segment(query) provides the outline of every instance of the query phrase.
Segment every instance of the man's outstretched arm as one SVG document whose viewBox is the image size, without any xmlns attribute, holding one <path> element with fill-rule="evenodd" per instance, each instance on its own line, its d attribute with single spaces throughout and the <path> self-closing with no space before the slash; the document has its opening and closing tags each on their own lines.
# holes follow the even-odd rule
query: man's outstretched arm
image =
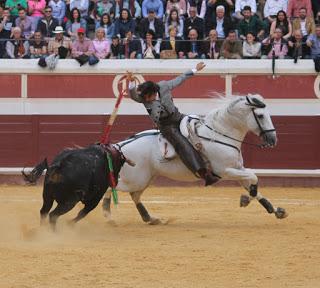
<svg viewBox="0 0 320 288">
<path fill-rule="evenodd" d="M 188 71 L 171 80 L 167 81 L 166 82 L 169 87 L 170 91 L 171 90 L 180 85 L 187 79 L 194 75 L 197 71 L 201 71 L 205 66 L 206 65 L 202 62 L 199 62 L 194 69 Z"/>
<path fill-rule="evenodd" d="M 129 82 L 128 89 L 128 93 L 131 99 L 132 99 L 137 102 L 141 103 L 142 101 L 142 100 L 137 93 L 135 81 L 135 77 L 132 72 L 127 71 L 127 79 Z"/>
</svg>

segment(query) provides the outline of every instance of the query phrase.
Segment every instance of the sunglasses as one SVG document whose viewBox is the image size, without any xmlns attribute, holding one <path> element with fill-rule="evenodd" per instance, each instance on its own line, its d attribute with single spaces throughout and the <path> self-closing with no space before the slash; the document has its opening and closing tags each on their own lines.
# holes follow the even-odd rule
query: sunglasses
<svg viewBox="0 0 320 288">
<path fill-rule="evenodd" d="M 53 11 L 49 10 L 46 10 L 45 13 L 51 13 Z"/>
</svg>

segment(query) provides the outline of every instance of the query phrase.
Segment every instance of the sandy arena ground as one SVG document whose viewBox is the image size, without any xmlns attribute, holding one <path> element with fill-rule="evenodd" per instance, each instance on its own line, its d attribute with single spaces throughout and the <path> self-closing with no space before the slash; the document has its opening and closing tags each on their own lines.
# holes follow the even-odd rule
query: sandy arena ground
<svg viewBox="0 0 320 288">
<path fill-rule="evenodd" d="M 120 193 L 119 197 L 122 202 L 113 212 L 115 225 L 107 224 L 101 210 L 101 205 L 73 229 L 65 223 L 80 210 L 81 204 L 59 220 L 58 233 L 53 233 L 47 228 L 39 229 L 39 210 L 42 204 L 41 187 L 0 186 L 0 288 L 53 287 L 57 288 L 90 287 L 225 287 L 320 287 L 320 189 L 311 189 L 265 188 L 260 191 L 276 205 L 286 208 L 289 214 L 287 219 L 279 220 L 265 212 L 258 202 L 253 202 L 246 208 L 239 208 L 239 197 L 242 192 L 242 188 L 151 188 L 145 192 L 143 200 L 150 213 L 169 221 L 168 225 L 152 226 L 143 223 L 128 195 Z"/>
</svg>

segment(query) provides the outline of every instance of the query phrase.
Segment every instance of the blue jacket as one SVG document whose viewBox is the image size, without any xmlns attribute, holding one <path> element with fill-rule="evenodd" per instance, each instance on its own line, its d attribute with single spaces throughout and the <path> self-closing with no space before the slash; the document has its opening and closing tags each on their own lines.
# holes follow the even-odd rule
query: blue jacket
<svg viewBox="0 0 320 288">
<path fill-rule="evenodd" d="M 134 35 L 135 31 L 136 24 L 134 19 L 130 19 L 130 20 L 124 22 L 124 21 L 118 18 L 115 22 L 115 30 L 114 34 L 119 36 L 120 34 L 120 38 L 125 38 L 125 34 L 129 31 L 131 31 Z"/>
</svg>

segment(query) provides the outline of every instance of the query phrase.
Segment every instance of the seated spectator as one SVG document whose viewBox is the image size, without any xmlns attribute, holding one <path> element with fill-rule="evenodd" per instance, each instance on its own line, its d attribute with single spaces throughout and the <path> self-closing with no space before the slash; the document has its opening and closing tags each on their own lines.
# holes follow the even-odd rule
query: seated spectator
<svg viewBox="0 0 320 288">
<path fill-rule="evenodd" d="M 288 2 L 287 15 L 289 19 L 296 17 L 299 17 L 299 12 L 300 8 L 306 8 L 307 12 L 307 16 L 313 16 L 311 1 L 312 0 L 288 0 Z"/>
<path fill-rule="evenodd" d="M 112 15 L 114 18 L 115 14 L 115 5 L 113 1 L 109 0 L 101 0 L 96 3 L 96 7 L 95 11 L 96 17 L 97 20 L 101 20 L 101 19 L 104 14 Z"/>
<path fill-rule="evenodd" d="M 24 8 L 20 8 L 18 13 L 19 15 L 19 16 L 15 21 L 15 26 L 20 27 L 23 37 L 27 39 L 31 37 L 36 29 L 35 28 L 34 22 L 32 18 L 31 17 L 26 15 L 26 9 Z"/>
<path fill-rule="evenodd" d="M 190 6 L 189 11 L 189 17 L 184 20 L 184 31 L 183 36 L 184 34 L 184 39 L 187 39 L 189 34 L 190 30 L 195 29 L 196 29 L 197 33 L 198 33 L 199 39 L 203 39 L 204 35 L 204 27 L 205 27 L 203 19 L 197 16 L 197 8 L 194 6 Z"/>
<path fill-rule="evenodd" d="M 40 33 L 44 36 L 42 37 L 53 37 L 53 35 L 52 30 L 53 32 L 58 25 L 59 27 L 59 21 L 56 19 L 52 17 L 52 10 L 51 6 L 47 6 L 44 11 L 45 11 L 45 17 L 44 17 L 39 21 L 37 29 L 38 30 L 42 32 Z"/>
<path fill-rule="evenodd" d="M 66 13 L 66 5 L 64 0 L 50 0 L 48 6 L 50 6 L 52 9 L 52 17 L 58 20 L 59 25 L 61 26 Z"/>
<path fill-rule="evenodd" d="M 96 23 L 96 29 L 101 28 L 103 28 L 105 33 L 105 36 L 106 38 L 111 40 L 111 39 L 114 35 L 115 30 L 114 23 L 113 24 L 111 18 L 109 14 L 105 13 L 106 14 L 103 14 L 100 21 Z"/>
<path fill-rule="evenodd" d="M 6 0 L 5 5 L 5 7 L 9 8 L 11 16 L 16 17 L 18 16 L 19 10 L 20 8 L 24 8 L 26 11 L 28 7 L 27 2 L 27 0 Z"/>
<path fill-rule="evenodd" d="M 120 40 L 118 36 L 113 36 L 112 39 L 111 48 L 110 46 L 111 52 L 110 59 L 123 59 L 124 57 L 124 47 L 120 42 Z"/>
<path fill-rule="evenodd" d="M 222 45 L 220 53 L 220 58 L 225 59 L 241 59 L 242 57 L 242 43 L 237 38 L 236 33 L 234 30 L 230 30 L 232 31 L 229 31 L 228 37 L 225 39 Z"/>
<path fill-rule="evenodd" d="M 174 9 L 176 9 L 178 11 L 178 15 L 181 16 L 182 16 L 187 13 L 186 1 L 184 0 L 168 0 L 166 6 L 166 13 L 167 17 L 169 15 L 171 10 Z"/>
<path fill-rule="evenodd" d="M 142 52 L 141 41 L 135 37 L 134 37 L 132 32 L 129 30 L 125 35 L 126 37 L 123 42 L 124 50 L 124 58 L 127 59 L 142 59 Z"/>
<path fill-rule="evenodd" d="M 186 42 L 185 40 L 184 47 L 184 54 L 186 55 L 187 59 L 197 59 L 201 58 L 204 53 L 203 52 L 202 48 L 202 43 L 203 42 L 199 41 L 198 34 L 196 29 L 190 29 L 188 37 Z"/>
<path fill-rule="evenodd" d="M 43 12 L 43 11 L 46 6 L 46 1 L 44 0 L 28 0 L 28 15 L 34 20 L 34 24 L 36 28 L 38 24 L 38 23 L 41 18 L 45 16 Z"/>
<path fill-rule="evenodd" d="M 70 19 L 67 22 L 65 26 L 66 28 L 67 35 L 71 37 L 72 40 L 76 39 L 77 35 L 77 31 L 79 28 L 83 28 L 86 32 L 87 23 L 85 19 L 81 17 L 80 10 L 77 8 L 73 8 L 71 11 L 70 15 Z"/>
<path fill-rule="evenodd" d="M 276 18 L 276 20 L 271 24 L 270 31 L 270 35 L 272 38 L 274 34 L 275 36 L 275 29 L 278 28 L 282 29 L 283 35 L 284 35 L 283 38 L 285 39 L 289 39 L 287 38 L 291 37 L 292 31 L 292 26 L 286 15 L 285 11 L 280 10 L 277 15 Z"/>
<path fill-rule="evenodd" d="M 169 37 L 165 38 L 161 43 L 160 49 L 162 56 L 161 58 L 184 58 L 184 50 L 182 38 L 177 36 L 177 31 L 176 27 L 172 26 L 171 26 L 167 29 L 169 29 Z M 174 52 L 169 52 L 172 51 Z"/>
<path fill-rule="evenodd" d="M 277 59 L 285 59 L 287 55 L 288 51 L 287 41 L 283 38 L 283 33 L 281 28 L 276 28 L 273 37 L 271 36 L 267 38 L 262 41 L 263 48 L 264 52 L 262 58 L 268 58 L 272 60 L 273 56 Z"/>
<path fill-rule="evenodd" d="M 75 8 L 77 8 L 80 13 L 81 18 L 86 19 L 88 17 L 89 5 L 89 0 L 70 0 L 70 9 L 72 15 L 72 10 Z M 86 31 L 86 28 L 85 29 Z"/>
<path fill-rule="evenodd" d="M 288 57 L 289 57 L 295 60 L 295 62 L 299 59 L 310 59 L 310 48 L 308 47 L 306 43 L 303 39 L 303 35 L 301 31 L 302 30 L 294 30 L 293 34 L 290 38 L 288 42 Z"/>
<path fill-rule="evenodd" d="M 214 12 L 211 18 L 207 17 L 206 28 L 206 34 L 210 34 L 209 33 L 213 28 L 218 34 L 218 38 L 220 39 L 224 39 L 228 35 L 229 31 L 233 29 L 233 25 L 230 17 L 225 16 L 225 10 L 224 6 L 220 5 L 222 6 L 217 6 L 215 14 Z"/>
<path fill-rule="evenodd" d="M 261 57 L 261 43 L 255 41 L 255 37 L 253 33 L 249 32 L 248 32 L 246 36 L 246 40 L 244 41 L 243 42 L 243 52 L 242 54 L 244 59 L 260 59 Z"/>
<path fill-rule="evenodd" d="M 315 29 L 315 33 L 308 36 L 307 41 L 306 43 L 309 48 L 310 46 L 311 51 L 311 55 L 312 59 L 315 59 L 320 57 L 320 25 L 318 24 L 317 24 Z"/>
<path fill-rule="evenodd" d="M 224 13 L 226 17 L 231 17 L 231 12 L 234 8 L 234 2 L 231 0 L 209 0 L 207 1 L 207 5 L 206 12 L 205 21 L 207 21 L 207 17 L 211 18 L 214 13 L 216 12 L 216 8 L 219 6 L 223 6 L 225 9 L 225 13 Z"/>
<path fill-rule="evenodd" d="M 153 30 L 149 30 L 146 34 L 146 38 L 145 40 L 141 39 L 142 55 L 143 58 L 146 59 L 156 59 L 160 58 L 160 46 L 154 38 L 155 34 Z"/>
<path fill-rule="evenodd" d="M 257 12 L 257 8 L 256 1 L 254 0 L 235 0 L 235 12 L 232 16 L 238 20 L 243 20 L 245 17 L 243 13 L 243 11 L 245 8 L 246 7 L 250 7 L 250 10 L 251 16 L 255 16 L 253 15 Z M 245 33 L 244 35 L 246 35 Z"/>
<path fill-rule="evenodd" d="M 279 11 L 286 11 L 287 9 L 287 4 L 288 0 L 266 0 L 264 7 L 264 21 L 267 26 L 266 28 L 269 30 L 270 30 L 270 26 L 276 19 L 276 17 Z"/>
<path fill-rule="evenodd" d="M 163 18 L 164 10 L 163 12 L 164 7 L 163 6 L 163 2 L 160 0 L 143 0 L 142 5 L 142 17 L 144 18 L 148 17 L 148 11 L 152 10 L 156 14 L 156 18 L 161 19 Z"/>
<path fill-rule="evenodd" d="M 179 16 L 178 10 L 174 8 L 170 11 L 170 13 L 165 24 L 165 37 L 169 37 L 169 26 L 175 26 L 178 32 L 177 35 L 178 37 L 182 37 L 183 35 L 183 21 Z"/>
<path fill-rule="evenodd" d="M 81 66 L 88 62 L 89 60 L 89 56 L 91 56 L 94 52 L 94 48 L 91 40 L 90 39 L 85 37 L 85 29 L 80 27 L 77 31 L 77 39 L 73 42 L 71 46 L 72 48 L 71 56 L 79 62 Z"/>
<path fill-rule="evenodd" d="M 56 54 L 54 55 L 59 55 L 61 59 L 69 58 L 71 50 L 71 42 L 69 37 L 64 36 L 64 32 L 65 32 L 61 26 L 57 26 L 55 30 L 53 32 L 55 36 L 49 40 L 48 47 L 48 53 L 49 55 Z"/>
<path fill-rule="evenodd" d="M 265 25 L 256 15 L 252 16 L 251 10 L 250 6 L 245 6 L 242 12 L 244 17 L 239 23 L 238 27 L 240 38 L 244 41 L 248 32 L 252 32 L 258 39 L 262 39 L 265 37 L 263 37 L 265 33 Z"/>
<path fill-rule="evenodd" d="M 210 30 L 208 38 L 203 42 L 203 52 L 205 57 L 202 58 L 213 59 L 218 59 L 220 55 L 221 43 L 222 43 L 221 39 L 219 42 L 218 38 L 218 34 L 216 30 L 215 29 L 211 29 L 213 30 Z"/>
<path fill-rule="evenodd" d="M 36 31 L 33 36 L 29 41 L 30 49 L 30 58 L 34 59 L 39 58 L 42 56 L 46 56 L 47 54 L 47 45 L 42 36 L 42 35 L 40 31 Z"/>
<path fill-rule="evenodd" d="M 136 24 L 134 19 L 132 19 L 130 13 L 128 9 L 122 9 L 120 15 L 120 16 L 115 22 L 115 35 L 116 35 L 120 38 L 124 38 L 127 32 L 130 31 L 134 34 L 135 30 Z"/>
<path fill-rule="evenodd" d="M 204 18 L 206 14 L 207 5 L 206 4 L 206 0 L 187 0 L 187 11 L 189 11 L 191 6 L 196 8 L 196 16 L 202 19 L 204 19 Z M 190 13 L 188 15 L 190 18 Z"/>
<path fill-rule="evenodd" d="M 97 29 L 95 33 L 96 36 L 92 43 L 93 43 L 94 52 L 92 53 L 99 59 L 105 59 L 110 57 L 110 51 L 111 53 L 110 46 L 111 45 L 110 40 L 105 37 L 105 32 L 104 28 L 101 28 L 101 27 Z"/>
<path fill-rule="evenodd" d="M 306 8 L 300 8 L 299 13 L 299 17 L 294 19 L 292 23 L 292 29 L 295 30 L 301 30 L 303 37 L 304 37 L 304 41 L 307 39 L 308 35 L 313 34 L 315 31 L 315 25 L 313 17 L 309 16 L 307 16 L 307 12 Z"/>
<path fill-rule="evenodd" d="M 147 31 L 152 30 L 155 32 L 155 39 L 162 39 L 163 37 L 164 29 L 162 20 L 157 18 L 154 10 L 153 9 L 149 9 L 148 12 L 148 16 L 140 21 L 139 28 L 138 26 L 139 36 L 144 39 L 145 39 Z"/>
<path fill-rule="evenodd" d="M 320 22 L 320 2 L 317 0 L 311 0 L 312 4 L 312 8 L 315 22 L 319 24 Z"/>
<path fill-rule="evenodd" d="M 12 30 L 12 35 L 11 39 L 6 42 L 6 50 L 7 58 L 14 59 L 30 58 L 29 57 L 29 43 L 24 38 L 20 27 L 14 27 Z"/>
<path fill-rule="evenodd" d="M 2 14 L 2 15 L 0 18 L 0 58 L 3 58 L 5 53 L 6 41 L 6 40 L 10 38 L 11 34 L 11 30 L 15 27 L 15 22 L 14 18 L 10 14 L 9 8 L 4 8 Z"/>
<path fill-rule="evenodd" d="M 129 10 L 132 17 L 135 18 L 140 18 L 141 16 L 141 8 L 137 0 L 118 0 L 116 1 L 115 2 L 115 16 L 117 19 L 120 15 L 120 11 L 125 8 L 125 9 Z"/>
</svg>

